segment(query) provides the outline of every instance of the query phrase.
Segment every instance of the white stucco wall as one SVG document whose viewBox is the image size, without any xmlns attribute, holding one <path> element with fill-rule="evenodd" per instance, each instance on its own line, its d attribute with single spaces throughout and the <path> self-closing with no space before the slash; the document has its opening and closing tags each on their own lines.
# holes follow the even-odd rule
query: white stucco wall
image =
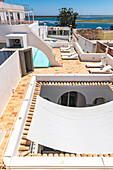
<svg viewBox="0 0 113 170">
<path fill-rule="evenodd" d="M 87 39 L 76 33 L 76 30 L 73 30 L 73 40 L 78 42 L 82 49 L 85 53 L 96 53 L 97 47 L 96 41 L 95 43 Z"/>
<path fill-rule="evenodd" d="M 39 25 L 38 21 L 34 23 L 29 25 L 30 28 L 39 36 L 43 39 L 46 39 L 47 37 L 47 26 L 39 26 Z"/>
<path fill-rule="evenodd" d="M 36 76 L 32 76 L 31 81 L 29 85 L 29 87 L 25 97 L 23 101 L 23 104 L 20 111 L 15 125 L 15 129 L 14 129 L 11 137 L 6 151 L 4 156 L 9 157 L 16 156 L 18 152 L 18 149 L 22 135 L 24 127 L 24 126 L 26 119 L 29 109 L 33 94 L 35 88 L 36 80 Z"/>
<path fill-rule="evenodd" d="M 80 45 L 76 42 L 72 44 L 74 45 L 74 47 L 79 55 L 79 56 L 82 62 L 83 61 L 93 61 L 91 62 L 95 61 L 98 62 L 96 61 L 101 61 L 101 59 L 104 55 L 105 57 L 105 53 L 85 53 L 82 49 Z"/>
<path fill-rule="evenodd" d="M 20 12 L 23 11 L 24 11 L 24 6 L 10 4 L 6 3 L 0 2 L 0 9 L 11 10 L 13 11 L 14 9 L 15 12 L 13 12 L 13 18 L 15 21 L 18 20 L 17 15 L 18 12 L 16 14 L 16 10 L 17 11 L 19 11 L 20 19 L 22 21 L 26 20 L 25 19 L 25 13 Z M 7 20 L 6 13 L 7 12 L 0 12 L 1 19 L 2 21 Z"/>
<path fill-rule="evenodd" d="M 20 11 L 19 15 L 20 13 L 20 20 L 23 21 L 25 20 L 25 13 L 21 13 Z"/>
<path fill-rule="evenodd" d="M 18 51 L 14 53 L 0 66 L 0 116 L 6 106 L 10 98 L 13 93 L 12 94 L 12 89 L 15 89 L 18 83 L 21 78 L 21 73 L 19 59 Z"/>
<path fill-rule="evenodd" d="M 39 26 L 39 35 L 42 39 L 46 39 L 47 37 L 47 26 Z"/>
<path fill-rule="evenodd" d="M 111 55 L 107 54 L 107 56 L 106 60 L 108 65 L 111 65 L 112 69 L 113 67 L 113 57 Z"/>
<path fill-rule="evenodd" d="M 21 44 L 22 49 L 23 48 L 27 48 L 27 34 L 10 34 L 6 35 L 6 41 L 7 47 L 12 47 L 10 46 L 14 45 L 12 40 L 19 39 Z"/>
<path fill-rule="evenodd" d="M 1 21 L 3 21 L 7 20 L 6 13 L 7 12 L 0 12 Z"/>
<path fill-rule="evenodd" d="M 39 25 L 38 21 L 34 23 L 29 25 L 29 26 L 39 37 Z"/>
<path fill-rule="evenodd" d="M 50 45 L 54 48 L 67 47 L 68 47 L 68 44 L 70 44 L 66 41 L 62 42 L 50 42 Z"/>
<path fill-rule="evenodd" d="M 17 13 L 13 13 L 13 17 L 16 22 L 18 20 Z"/>
<path fill-rule="evenodd" d="M 102 57 L 106 56 L 106 54 L 104 53 L 85 53 L 82 49 L 80 45 L 76 42 L 72 44 L 74 44 L 74 47 L 79 55 L 79 56 L 82 62 L 83 61 L 89 61 L 94 62 L 92 61 L 96 62 L 94 61 L 99 62 L 100 62 Z M 110 64 L 113 70 L 113 57 L 111 55 L 107 54 L 106 61 L 106 62 L 109 66 Z"/>
<path fill-rule="evenodd" d="M 47 81 L 53 82 L 51 81 L 56 82 L 56 81 L 58 82 L 67 81 L 65 82 L 69 81 L 67 82 L 71 81 L 70 82 L 76 81 L 74 82 L 78 81 L 81 82 L 86 81 L 84 82 L 96 81 L 100 81 L 98 82 L 102 81 L 105 82 L 103 81 L 108 82 L 106 81 L 111 82 L 113 82 L 113 74 L 93 74 L 93 77 L 92 74 L 36 74 L 37 81 L 45 81 L 49 82 Z"/>
<path fill-rule="evenodd" d="M 24 10 L 24 6 L 19 5 L 15 5 L 2 2 L 0 2 L 0 8 L 3 8 L 10 9 L 23 11 Z"/>
<path fill-rule="evenodd" d="M 0 40 L 6 40 L 5 36 L 11 33 L 21 33 L 19 34 L 23 33 L 27 34 L 27 42 L 28 46 L 32 46 L 41 50 L 47 57 L 50 63 L 50 66 L 57 66 L 61 65 L 57 62 L 59 61 L 56 61 L 56 55 L 52 50 L 51 46 L 50 46 L 33 31 L 32 28 L 30 28 L 27 24 L 24 24 L 20 25 L 0 25 Z"/>
<path fill-rule="evenodd" d="M 37 48 L 31 47 L 32 49 L 32 55 L 34 56 L 36 54 L 37 50 Z"/>
<path fill-rule="evenodd" d="M 84 95 L 86 100 L 86 104 L 92 104 L 95 99 L 99 97 L 102 97 L 107 100 L 105 101 L 109 101 L 113 100 L 113 93 L 111 89 L 108 85 L 100 86 L 92 85 L 94 86 L 89 85 L 91 86 L 83 86 L 85 85 L 79 86 L 81 85 L 77 86 L 63 86 L 59 85 L 61 86 L 42 86 L 41 89 L 40 96 L 47 98 L 48 98 L 53 102 L 58 103 L 59 98 L 65 93 L 72 91 L 78 92 Z"/>
<path fill-rule="evenodd" d="M 60 39 L 65 40 L 69 40 L 69 36 L 63 35 L 49 35 L 46 37 L 51 38 Z"/>
<path fill-rule="evenodd" d="M 81 36 L 78 37 L 79 41 L 79 44 L 83 50 L 84 52 L 89 53 L 96 53 L 97 45 L 93 43 L 89 40 Z"/>
</svg>

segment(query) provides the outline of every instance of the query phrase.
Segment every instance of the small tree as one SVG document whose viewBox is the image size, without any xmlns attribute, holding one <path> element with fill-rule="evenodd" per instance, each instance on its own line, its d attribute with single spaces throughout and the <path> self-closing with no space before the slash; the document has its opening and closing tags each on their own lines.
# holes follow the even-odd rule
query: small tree
<svg viewBox="0 0 113 170">
<path fill-rule="evenodd" d="M 66 9 L 68 8 L 62 8 L 58 10 L 60 11 L 58 12 L 60 12 L 58 17 L 57 20 L 59 21 L 59 25 L 62 26 L 71 26 L 72 28 L 76 28 L 76 23 L 75 23 L 78 16 L 78 13 L 72 11 L 74 10 L 72 8 Z"/>
</svg>

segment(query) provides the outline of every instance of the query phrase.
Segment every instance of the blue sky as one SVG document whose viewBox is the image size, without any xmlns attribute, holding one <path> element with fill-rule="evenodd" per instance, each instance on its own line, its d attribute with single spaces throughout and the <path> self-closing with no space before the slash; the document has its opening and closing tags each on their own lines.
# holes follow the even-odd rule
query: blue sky
<svg viewBox="0 0 113 170">
<path fill-rule="evenodd" d="M 73 8 L 75 12 L 77 12 L 81 15 L 97 15 L 95 14 L 104 15 L 113 15 L 113 0 L 17 0 L 7 0 L 7 2 L 17 2 L 26 3 L 30 5 L 34 10 L 35 14 L 40 15 L 57 15 L 59 11 L 58 10 L 59 8 L 66 7 L 71 7 Z"/>
</svg>

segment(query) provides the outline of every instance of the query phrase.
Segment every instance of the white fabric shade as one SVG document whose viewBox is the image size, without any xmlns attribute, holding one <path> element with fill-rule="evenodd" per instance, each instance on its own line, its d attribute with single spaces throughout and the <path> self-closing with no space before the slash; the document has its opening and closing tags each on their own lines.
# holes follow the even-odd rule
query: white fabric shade
<svg viewBox="0 0 113 170">
<path fill-rule="evenodd" d="M 53 103 L 44 99 L 37 95 L 37 99 L 33 118 L 29 131 L 27 138 L 30 140 L 42 145 L 58 150 L 71 153 L 84 153 L 88 154 L 89 153 L 93 154 L 96 153 L 96 154 L 103 153 L 101 154 L 108 153 L 113 153 L 113 101 L 108 103 L 97 106 L 81 108 L 75 108 L 63 106 Z"/>
</svg>

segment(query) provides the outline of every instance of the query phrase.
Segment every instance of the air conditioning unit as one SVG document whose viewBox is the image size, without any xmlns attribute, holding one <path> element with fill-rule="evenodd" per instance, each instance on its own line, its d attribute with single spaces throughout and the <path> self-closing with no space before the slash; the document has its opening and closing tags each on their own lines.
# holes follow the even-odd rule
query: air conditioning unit
<svg viewBox="0 0 113 170">
<path fill-rule="evenodd" d="M 6 43 L 8 48 L 23 48 L 27 47 L 27 35 L 25 34 L 15 34 L 17 33 L 13 34 L 6 35 Z"/>
<path fill-rule="evenodd" d="M 21 45 L 21 43 L 20 39 L 14 39 L 14 44 L 17 45 Z"/>
</svg>

